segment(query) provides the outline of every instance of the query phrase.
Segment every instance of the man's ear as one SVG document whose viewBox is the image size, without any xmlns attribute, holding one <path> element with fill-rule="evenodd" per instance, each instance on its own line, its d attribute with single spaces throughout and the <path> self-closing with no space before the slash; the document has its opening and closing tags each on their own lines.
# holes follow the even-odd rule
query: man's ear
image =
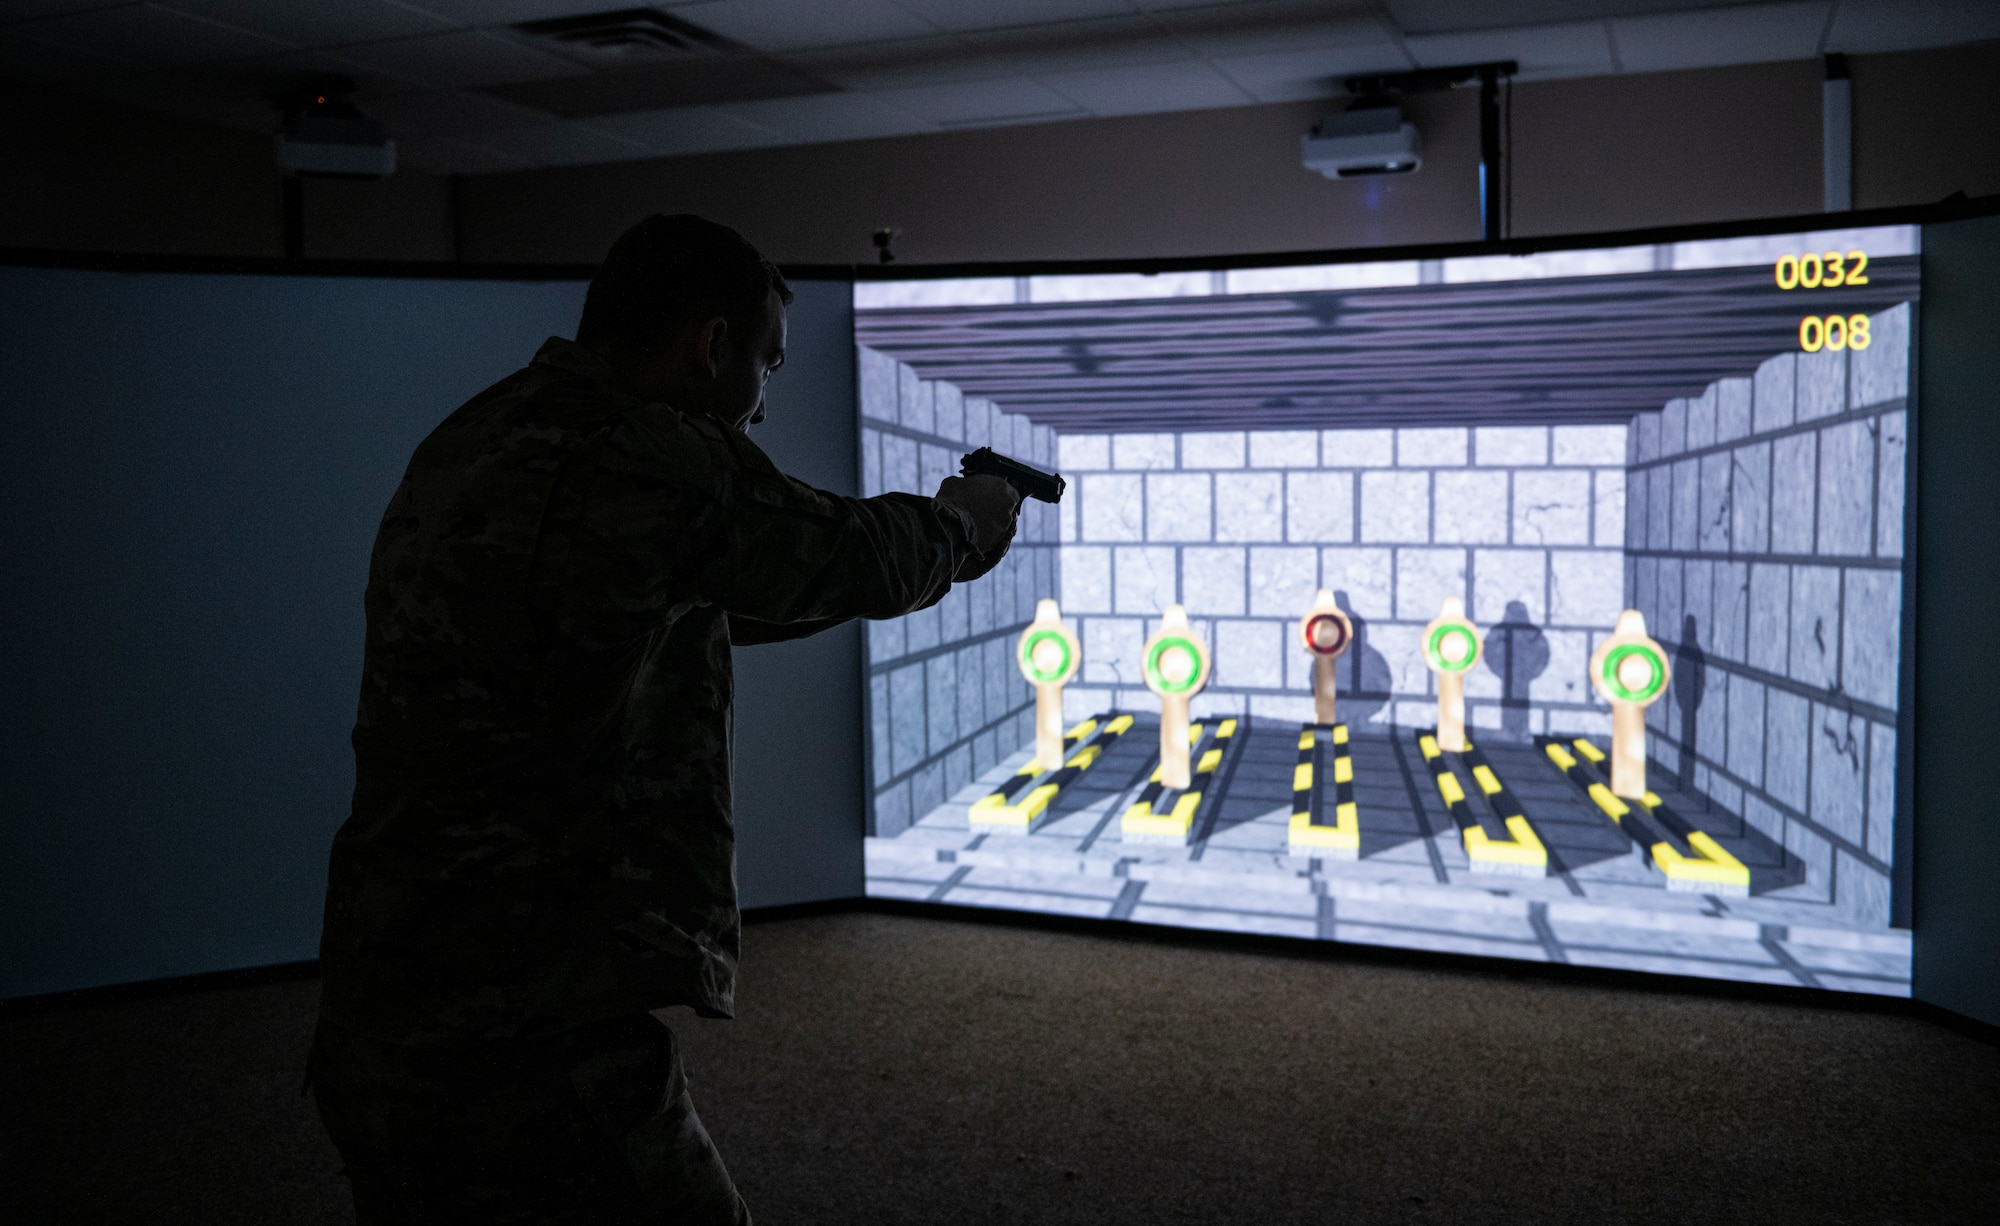
<svg viewBox="0 0 2000 1226">
<path fill-rule="evenodd" d="M 717 376 L 725 362 L 729 327 L 724 317 L 716 316 L 706 320 L 696 329 L 694 358 L 699 369 L 709 377 Z"/>
</svg>

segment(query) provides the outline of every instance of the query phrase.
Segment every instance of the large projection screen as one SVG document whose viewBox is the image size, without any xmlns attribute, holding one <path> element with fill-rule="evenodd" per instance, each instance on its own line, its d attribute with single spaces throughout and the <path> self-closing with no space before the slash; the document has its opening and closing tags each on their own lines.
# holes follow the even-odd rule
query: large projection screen
<svg viewBox="0 0 2000 1226">
<path fill-rule="evenodd" d="M 1291 266 L 870 281 L 855 287 L 865 489 L 925 489 L 958 451 L 983 444 L 1064 472 L 1070 491 L 1059 508 L 1031 505 L 1007 568 L 935 609 L 870 627 L 870 895 L 1901 996 L 1911 985 L 1908 727 L 1902 656 L 1919 233 L 1914 225 L 1649 241 L 1515 256 L 1467 252 Z M 1061 737 L 1037 749 L 1035 678 L 1060 687 Z"/>
<path fill-rule="evenodd" d="M 0 645 L 6 716 L 0 741 L 0 999 L 315 957 L 329 839 L 348 811 L 366 563 L 378 518 L 415 444 L 455 406 L 527 361 L 545 337 L 572 334 L 585 286 L 573 281 L 145 273 L 0 268 L 0 407 L 6 440 L 0 511 L 7 526 Z M 741 879 L 746 906 L 855 894 L 860 890 L 858 630 L 740 654 Z M 772 422 L 760 435 L 779 463 L 826 487 L 854 493 L 852 360 L 848 286 L 808 282 L 793 310 L 791 359 L 772 389 Z M 769 731 L 803 677 L 825 709 L 811 745 Z M 787 790 L 810 785 L 819 801 L 809 806 Z"/>
</svg>

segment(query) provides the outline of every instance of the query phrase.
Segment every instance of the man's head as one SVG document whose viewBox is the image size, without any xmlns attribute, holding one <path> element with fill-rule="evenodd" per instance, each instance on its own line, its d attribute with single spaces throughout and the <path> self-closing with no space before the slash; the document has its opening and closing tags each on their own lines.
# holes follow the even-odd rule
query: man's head
<svg viewBox="0 0 2000 1226">
<path fill-rule="evenodd" d="M 739 428 L 761 420 L 765 380 L 784 361 L 785 309 L 794 296 L 779 271 L 736 231 L 691 214 L 655 215 L 638 223 L 616 241 L 590 285 L 577 336 L 578 342 L 606 357 L 638 394 L 687 412 L 702 413 Z"/>
</svg>

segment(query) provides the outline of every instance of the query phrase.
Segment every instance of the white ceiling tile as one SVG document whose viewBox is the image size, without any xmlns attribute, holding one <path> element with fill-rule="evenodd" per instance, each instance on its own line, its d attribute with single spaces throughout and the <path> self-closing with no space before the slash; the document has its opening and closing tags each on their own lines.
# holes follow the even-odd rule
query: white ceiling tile
<svg viewBox="0 0 2000 1226">
<path fill-rule="evenodd" d="M 397 139 L 398 166 L 438 174 L 484 174 L 531 168 L 533 164 L 526 159 L 443 138 L 424 136 L 399 137 Z"/>
<path fill-rule="evenodd" d="M 1393 43 L 1384 42 L 1376 45 L 1328 51 L 1323 49 L 1219 58 L 1213 61 L 1216 68 L 1260 102 L 1293 101 L 1332 97 L 1344 91 L 1344 78 L 1351 75 L 1408 70 L 1410 65 Z"/>
<path fill-rule="evenodd" d="M 458 91 L 423 91 L 357 99 L 364 111 L 378 119 L 396 136 L 423 134 L 449 139 L 474 140 L 487 133 L 558 122 L 554 115 L 477 93 Z"/>
<path fill-rule="evenodd" d="M 1233 3 L 1169 3 L 1137 4 L 1133 6 L 1161 19 L 1215 25 L 1272 24 L 1294 25 L 1304 23 L 1359 20 L 1381 23 L 1379 0 L 1237 0 Z"/>
<path fill-rule="evenodd" d="M 1185 59 L 1191 54 L 1185 42 L 1145 16 L 1127 15 L 1120 17 L 1074 21 L 1055 27 L 975 32 L 956 35 L 960 59 L 992 65 L 992 76 L 1078 70 L 1126 64 L 1143 64 Z"/>
<path fill-rule="evenodd" d="M 2000 3 L 1995 0 L 1840 0 L 1826 50 L 1855 54 L 1910 50 L 2000 38 Z"/>
<path fill-rule="evenodd" d="M 1203 60 L 1184 60 L 1180 62 L 1041 75 L 1035 79 L 1094 114 L 1102 116 L 1140 114 L 1237 106 L 1256 101 L 1250 94 Z"/>
<path fill-rule="evenodd" d="M 0 80 L 48 85 L 64 85 L 83 80 L 131 72 L 131 65 L 125 61 L 107 58 L 90 52 L 25 36 L 13 31 L 0 31 Z"/>
<path fill-rule="evenodd" d="M 625 140 L 667 152 L 685 152 L 691 148 L 749 148 L 777 140 L 778 134 L 729 114 L 717 106 L 669 106 L 660 110 L 637 110 L 628 114 L 607 114 L 589 121 L 594 128 Z"/>
<path fill-rule="evenodd" d="M 1600 21 L 1529 28 L 1408 37 L 1405 44 L 1423 67 L 1442 67 L 1505 60 L 1517 61 L 1522 79 L 1569 77 L 1614 72 L 1606 24 Z"/>
<path fill-rule="evenodd" d="M 920 37 L 937 33 L 937 28 L 890 0 L 842 0 L 838 4 L 817 0 L 713 0 L 677 11 L 676 15 L 721 35 L 772 54 Z"/>
<path fill-rule="evenodd" d="M 789 142 L 779 133 L 736 117 L 717 107 L 682 107 L 598 118 L 590 121 L 593 128 L 648 148 L 657 157 L 762 147 Z"/>
<path fill-rule="evenodd" d="M 1271 0 L 1131 0 L 1133 8 L 1143 11 L 1166 11 L 1197 8 L 1223 10 L 1268 4 Z"/>
<path fill-rule="evenodd" d="M 1070 46 L 993 58 L 990 62 L 997 70 L 992 75 L 1041 75 L 1083 72 L 1111 71 L 1122 68 L 1140 69 L 1155 65 L 1179 63 L 1204 58 L 1175 40 L 1165 38 L 1119 44 Z"/>
<path fill-rule="evenodd" d="M 14 27 L 20 32 L 85 51 L 158 67 L 171 67 L 254 57 L 290 49 L 294 44 L 146 4 L 51 17 Z"/>
<path fill-rule="evenodd" d="M 1745 3 L 1749 0 L 1382 0 L 1389 16 L 1407 34 L 1435 34 L 1615 18 L 1644 14 L 1717 7 Z"/>
<path fill-rule="evenodd" d="M 984 81 L 881 91 L 877 95 L 882 101 L 944 127 L 1083 116 L 1088 113 L 1068 99 L 1031 80 L 1020 78 L 1001 78 Z"/>
<path fill-rule="evenodd" d="M 1028 26 L 1044 26 L 1083 19 L 1129 15 L 1132 10 L 1126 0 L 980 0 L 974 3 L 963 0 L 898 0 L 901 6 L 943 30 L 976 31 Z"/>
<path fill-rule="evenodd" d="M 330 55 L 369 71 L 432 87 L 470 88 L 578 75 L 585 71 L 576 64 L 502 36 L 476 31 L 461 31 L 346 47 Z"/>
<path fill-rule="evenodd" d="M 1328 14 L 1322 6 L 1317 12 L 1275 11 L 1258 10 L 1259 20 L 1220 25 L 1204 12 L 1160 14 L 1159 24 L 1192 51 L 1209 58 L 1284 53 L 1318 48 L 1395 47 L 1395 42 L 1387 28 L 1367 14 Z"/>
<path fill-rule="evenodd" d="M 952 128 L 1333 97 L 1347 75 L 1513 58 L 1528 79 L 1806 58 L 1823 49 L 1867 54 L 2000 38 L 2000 0 L 1744 0 L 123 0 L 0 0 L 0 78 L 34 82 L 249 130 L 271 129 L 270 97 L 313 76 L 343 73 L 361 78 L 357 100 L 401 141 L 406 165 L 459 173 L 890 136 Z M 847 92 L 571 121 L 472 92 L 490 85 L 582 75 L 582 66 L 505 28 L 511 23 L 650 3 L 841 86 Z"/>
<path fill-rule="evenodd" d="M 784 56 L 785 63 L 845 89 L 864 90 L 980 78 L 994 74 L 964 60 L 960 35 L 936 35 L 861 46 L 841 47 L 789 53 Z"/>
<path fill-rule="evenodd" d="M 297 50 L 238 62 L 230 66 L 232 74 L 244 81 L 275 86 L 301 84 L 316 78 L 354 76 L 358 69 L 350 62 L 333 59 L 326 52 L 315 50 Z M 374 82 L 364 78 L 361 87 L 364 91 L 374 88 Z M 408 89 L 408 84 L 398 83 L 397 88 Z"/>
<path fill-rule="evenodd" d="M 612 135 L 576 120 L 552 124 L 495 132 L 466 143 L 537 166 L 559 166 L 643 159 L 658 156 L 657 151 L 644 145 Z"/>
<path fill-rule="evenodd" d="M 433 14 L 454 24 L 493 27 L 544 19 L 591 14 L 638 6 L 673 9 L 697 5 L 704 0 L 393 0 L 405 6 Z M 275 3 L 301 3 L 307 0 L 271 0 Z M 328 0 L 311 0 L 322 4 Z"/>
<path fill-rule="evenodd" d="M 133 4 L 138 0 L 5 0 L 0 5 L 0 26 L 60 14 L 118 7 L 122 4 Z"/>
<path fill-rule="evenodd" d="M 850 90 L 875 90 L 1188 59 L 1188 48 L 1143 18 L 1080 22 L 1064 28 L 1064 37 L 1051 38 L 1047 31 L 1017 31 L 935 36 L 867 47 L 834 49 L 786 57 L 792 65 Z"/>
<path fill-rule="evenodd" d="M 936 126 L 867 94 L 841 93 L 728 104 L 716 110 L 778 135 L 793 143 L 812 143 L 899 136 L 935 130 Z"/>
<path fill-rule="evenodd" d="M 279 115 L 269 98 L 230 88 L 214 80 L 186 73 L 133 73 L 98 79 L 90 84 L 89 94 L 139 109 L 165 113 L 207 125 L 266 134 L 277 131 Z"/>
<path fill-rule="evenodd" d="M 1827 23 L 1830 0 L 1807 0 L 1800 2 L 1687 12 L 1620 19 L 1610 23 L 1618 62 L 1626 72 L 1645 72 L 1811 58 L 1819 54 L 1820 39 Z"/>
<path fill-rule="evenodd" d="M 274 3 L 270 0 L 165 0 L 162 7 L 274 37 L 300 47 L 321 47 L 410 36 L 447 29 L 457 24 L 447 19 L 386 0 L 318 0 L 314 3 Z"/>
</svg>

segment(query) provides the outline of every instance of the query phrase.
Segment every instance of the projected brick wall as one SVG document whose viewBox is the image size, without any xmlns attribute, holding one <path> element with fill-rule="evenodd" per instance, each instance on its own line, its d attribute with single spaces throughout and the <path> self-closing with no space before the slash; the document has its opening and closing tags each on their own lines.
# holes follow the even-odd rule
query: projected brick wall
<svg viewBox="0 0 2000 1226">
<path fill-rule="evenodd" d="M 1586 684 L 1586 662 L 1592 646 L 1614 623 L 1622 602 L 1626 426 L 1612 425 L 1145 434 L 1063 434 L 1058 453 L 1073 495 L 1062 504 L 1062 601 L 1084 644 L 1083 673 L 1065 692 L 1071 716 L 1112 707 L 1158 709 L 1138 677 L 1141 644 L 1167 603 L 1182 602 L 1215 653 L 1214 677 L 1195 710 L 1311 719 L 1308 657 L 1296 642 L 1295 624 L 1322 585 L 1357 621 L 1357 645 L 1340 662 L 1342 718 L 1361 729 L 1434 724 L 1436 690 L 1419 654 L 1419 633 L 1446 595 L 1458 595 L 1487 635 L 1487 658 L 1467 684 L 1472 723 L 1519 738 L 1547 731 L 1607 731 L 1609 716 Z"/>
<path fill-rule="evenodd" d="M 1725 379 L 1631 423 L 1626 579 L 1629 598 L 1677 660 L 1672 691 L 1650 710 L 1651 756 L 1728 811 L 1739 814 L 1804 862 L 1808 879 L 1790 894 L 1835 903 L 1859 921 L 1888 923 L 1893 839 L 1903 556 L 1910 307 L 1902 305 L 1873 317 L 1871 344 L 1863 351 L 1779 355 L 1762 364 L 1753 378 Z"/>
<path fill-rule="evenodd" d="M 1056 594 L 1055 509 L 1032 500 L 1024 505 L 1016 542 L 1001 565 L 979 582 L 955 587 L 940 604 L 903 618 L 866 624 L 872 752 L 870 765 L 872 833 L 892 836 L 1032 738 L 1032 692 L 1012 661 L 1013 640 L 1032 617 L 1037 599 Z M 944 478 L 957 472 L 961 455 L 982 444 L 1044 468 L 1054 465 L 1053 433 L 982 399 L 968 399 L 951 383 L 919 379 L 911 368 L 865 346 L 858 347 L 864 494 L 900 491 L 930 495 Z"/>
</svg>

